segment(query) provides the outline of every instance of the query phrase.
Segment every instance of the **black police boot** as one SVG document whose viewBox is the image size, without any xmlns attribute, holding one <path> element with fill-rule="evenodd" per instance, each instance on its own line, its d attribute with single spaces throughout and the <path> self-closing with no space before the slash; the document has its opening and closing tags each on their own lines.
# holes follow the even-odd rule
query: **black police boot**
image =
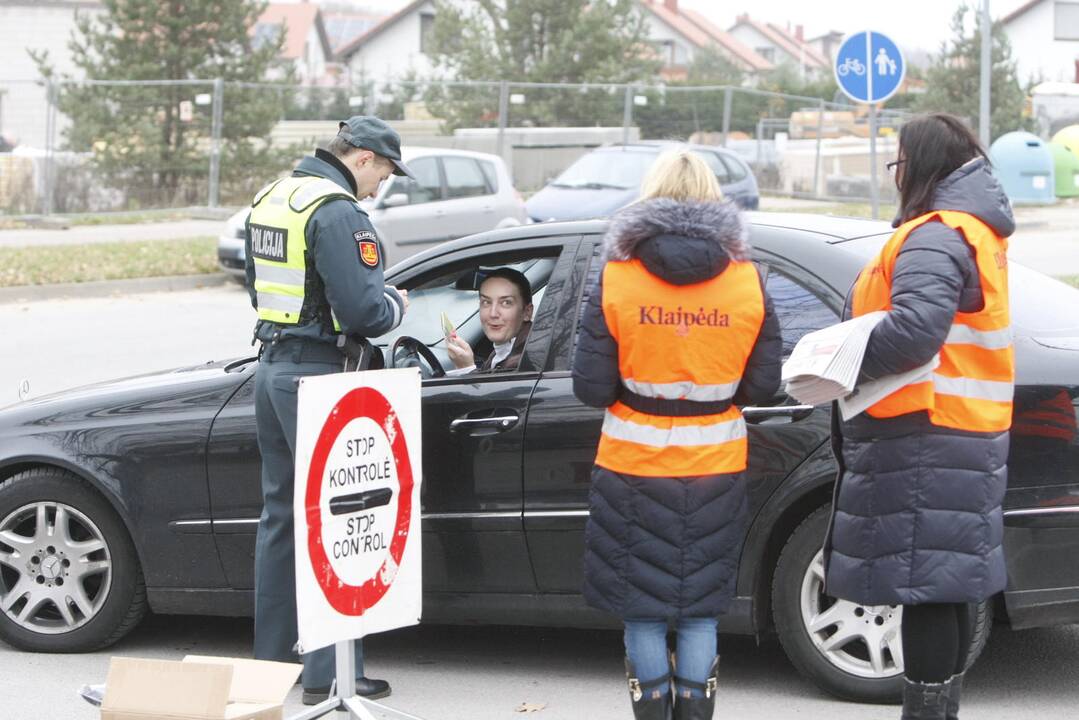
<svg viewBox="0 0 1079 720">
<path fill-rule="evenodd" d="M 373 700 L 388 697 L 392 691 L 387 681 L 362 677 L 355 681 L 356 694 L 365 698 Z M 328 699 L 331 687 L 311 688 L 304 687 L 302 701 L 304 705 L 316 705 Z"/>
<path fill-rule="evenodd" d="M 625 660 L 626 674 L 634 716 L 635 720 L 671 720 L 671 707 L 670 672 L 657 678 L 642 682 L 638 677 L 628 656 Z M 655 697 L 657 690 L 659 697 Z"/>
<path fill-rule="evenodd" d="M 719 656 L 715 656 L 705 683 L 700 683 L 675 676 L 674 720 L 711 720 L 713 716 L 717 690 Z M 702 690 L 704 697 L 699 698 L 686 698 L 676 690 L 680 687 L 685 687 Z"/>
<path fill-rule="evenodd" d="M 952 677 L 948 682 L 949 687 L 948 691 L 946 707 L 946 720 L 958 720 L 958 714 L 964 677 L 964 673 L 960 673 Z"/>
<path fill-rule="evenodd" d="M 903 692 L 903 702 L 901 720 L 945 720 L 950 682 L 936 683 L 920 683 L 905 678 Z"/>
</svg>

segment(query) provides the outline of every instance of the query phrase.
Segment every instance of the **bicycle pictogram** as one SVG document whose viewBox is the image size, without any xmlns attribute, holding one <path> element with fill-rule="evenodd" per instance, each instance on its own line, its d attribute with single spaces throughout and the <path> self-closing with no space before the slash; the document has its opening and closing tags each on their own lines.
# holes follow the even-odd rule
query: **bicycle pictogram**
<svg viewBox="0 0 1079 720">
<path fill-rule="evenodd" d="M 856 76 L 861 76 L 865 74 L 867 68 L 856 58 L 850 57 L 845 59 L 843 63 L 838 66 L 837 71 L 838 75 L 845 77 L 849 72 L 853 72 Z"/>
</svg>

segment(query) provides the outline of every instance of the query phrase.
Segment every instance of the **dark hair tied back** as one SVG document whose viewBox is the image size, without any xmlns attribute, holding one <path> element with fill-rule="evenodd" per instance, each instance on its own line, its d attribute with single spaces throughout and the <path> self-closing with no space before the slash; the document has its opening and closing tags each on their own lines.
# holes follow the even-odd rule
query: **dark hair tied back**
<svg viewBox="0 0 1079 720">
<path fill-rule="evenodd" d="M 901 218 L 905 221 L 926 213 L 932 209 L 933 200 L 940 182 L 964 164 L 977 157 L 988 159 L 985 151 L 975 135 L 961 119 L 946 113 L 933 113 L 920 116 L 902 126 L 899 136 L 899 146 L 903 163 L 901 167 L 900 200 Z"/>
</svg>

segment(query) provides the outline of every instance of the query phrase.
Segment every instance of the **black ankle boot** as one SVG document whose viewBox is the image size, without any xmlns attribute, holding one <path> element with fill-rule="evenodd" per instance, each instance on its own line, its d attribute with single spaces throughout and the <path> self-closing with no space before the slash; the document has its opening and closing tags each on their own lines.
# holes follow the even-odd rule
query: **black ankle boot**
<svg viewBox="0 0 1079 720">
<path fill-rule="evenodd" d="M 949 682 L 937 683 L 922 683 L 905 679 L 903 693 L 903 702 L 901 720 L 945 720 L 945 714 L 948 700 Z"/>
<path fill-rule="evenodd" d="M 717 689 L 719 656 L 715 656 L 705 683 L 700 683 L 675 676 L 674 720 L 711 720 L 713 716 Z M 685 698 L 676 689 L 681 686 L 701 690 L 705 696 L 700 698 Z"/>
<path fill-rule="evenodd" d="M 948 691 L 946 705 L 946 720 L 958 720 L 958 714 L 964 677 L 964 673 L 960 673 L 952 677 L 948 682 Z"/>
<path fill-rule="evenodd" d="M 671 707 L 670 674 L 642 682 L 638 677 L 631 662 L 627 657 L 625 661 L 626 674 L 634 716 L 635 720 L 671 720 Z M 654 696 L 658 689 L 659 697 Z"/>
</svg>

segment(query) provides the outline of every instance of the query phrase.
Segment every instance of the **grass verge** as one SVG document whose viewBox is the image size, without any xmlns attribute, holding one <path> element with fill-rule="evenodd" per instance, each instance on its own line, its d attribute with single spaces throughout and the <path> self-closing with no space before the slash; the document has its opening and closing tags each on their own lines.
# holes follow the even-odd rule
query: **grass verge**
<svg viewBox="0 0 1079 720">
<path fill-rule="evenodd" d="M 1061 280 L 1078 288 L 1079 288 L 1079 276 L 1070 276 L 1068 277 L 1064 277 L 1060 278 Z"/>
<path fill-rule="evenodd" d="M 7 248 L 0 248 L 0 287 L 34 285 L 210 273 L 218 271 L 216 256 L 216 237 L 197 237 L 176 240 Z"/>
</svg>

